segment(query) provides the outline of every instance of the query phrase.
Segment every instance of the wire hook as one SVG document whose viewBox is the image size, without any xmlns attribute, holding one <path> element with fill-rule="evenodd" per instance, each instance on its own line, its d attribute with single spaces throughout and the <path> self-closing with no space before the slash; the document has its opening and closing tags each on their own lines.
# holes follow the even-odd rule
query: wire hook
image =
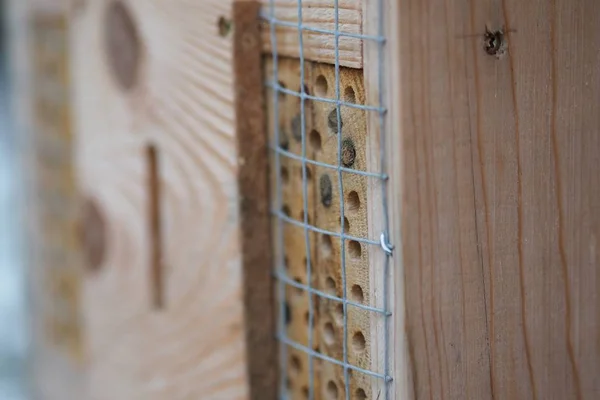
<svg viewBox="0 0 600 400">
<path fill-rule="evenodd" d="M 383 250 L 388 256 L 392 256 L 394 247 L 391 243 L 389 243 L 387 236 L 385 232 L 382 232 L 380 236 L 380 245 Z"/>
</svg>

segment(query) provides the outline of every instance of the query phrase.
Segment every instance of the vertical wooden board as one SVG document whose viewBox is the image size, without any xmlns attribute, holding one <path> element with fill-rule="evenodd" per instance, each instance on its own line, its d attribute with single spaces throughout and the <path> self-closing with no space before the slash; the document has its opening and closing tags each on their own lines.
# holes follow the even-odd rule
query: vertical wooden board
<svg viewBox="0 0 600 400">
<path fill-rule="evenodd" d="M 237 2 L 233 4 L 234 44 L 235 101 L 237 152 L 239 159 L 238 179 L 240 220 L 240 235 L 243 273 L 247 367 L 251 399 L 274 400 L 278 398 L 278 354 L 276 332 L 276 304 L 273 272 L 271 226 L 269 159 L 269 138 L 267 130 L 264 96 L 264 75 L 259 13 L 261 3 L 255 2 Z"/>
<path fill-rule="evenodd" d="M 94 234 L 106 239 L 102 260 L 86 280 L 84 299 L 89 357 L 89 390 L 91 399 L 242 399 L 248 396 L 246 372 L 238 219 L 237 160 L 234 136 L 234 107 L 231 32 L 219 29 L 219 18 L 231 19 L 231 1 L 105 1 L 87 1 L 73 9 L 72 34 L 78 181 L 85 196 L 95 204 L 101 223 Z M 151 173 L 145 150 L 149 144 L 155 147 L 157 155 L 158 208 L 154 209 L 162 231 L 159 243 L 151 237 L 149 177 Z M 152 285 L 152 246 L 163 246 L 160 267 L 161 285 Z M 161 308 L 155 307 L 156 290 L 161 290 Z"/>
<path fill-rule="evenodd" d="M 596 398 L 600 389 L 594 375 L 600 359 L 596 341 L 599 335 L 597 289 L 597 228 L 600 215 L 594 205 L 600 195 L 600 182 L 592 172 L 600 152 L 597 115 L 598 75 L 594 66 L 598 57 L 598 5 L 593 1 L 483 2 L 452 1 L 439 8 L 433 2 L 401 1 L 399 6 L 400 50 L 400 64 L 401 121 L 403 166 L 402 224 L 408 337 L 415 398 L 528 398 Z"/>
<path fill-rule="evenodd" d="M 326 102 L 312 101 L 312 109 L 315 129 L 320 135 L 323 149 L 316 154 L 316 160 L 334 166 L 338 164 L 338 137 L 341 133 L 341 162 L 343 167 L 366 171 L 366 112 L 355 108 L 340 107 L 341 132 L 338 132 L 338 117 L 335 105 Z M 365 177 L 342 171 L 344 214 L 344 232 L 358 238 L 368 238 L 367 219 L 368 202 Z M 355 240 L 345 240 L 345 291 L 348 298 L 357 303 L 370 304 L 369 265 L 370 246 Z M 316 176 L 318 193 L 316 227 L 333 232 L 341 232 L 341 219 L 339 177 L 335 169 L 318 167 Z M 373 369 L 370 357 L 371 341 L 369 312 L 351 305 L 346 307 L 347 321 L 347 363 L 368 370 Z M 324 338 L 323 353 L 338 360 L 343 360 L 344 333 L 343 324 L 343 308 L 339 302 L 324 299 L 321 303 L 321 316 L 320 333 Z M 341 298 L 344 292 L 341 264 L 342 241 L 338 238 L 320 235 L 320 252 L 317 267 L 323 276 L 323 284 L 333 287 L 335 295 Z M 364 104 L 365 99 L 362 71 L 342 68 L 339 74 L 341 99 L 351 103 Z M 334 65 L 314 64 L 312 71 L 312 91 L 317 97 L 336 98 L 336 77 Z M 337 392 L 341 397 L 345 396 L 343 368 L 325 362 L 321 391 L 324 396 Z M 369 393 L 370 381 L 365 375 L 349 371 L 351 395 L 361 389 Z M 330 191 L 331 195 L 328 200 L 325 193 Z"/>
<path fill-rule="evenodd" d="M 68 44 L 69 32 L 68 18 L 57 8 L 41 9 L 30 8 L 31 47 L 32 121 L 32 153 L 30 160 L 33 170 L 35 187 L 31 193 L 35 198 L 35 229 L 29 243 L 33 253 L 30 277 L 32 291 L 34 375 L 33 394 L 46 399 L 57 399 L 83 396 L 83 375 L 85 364 L 84 335 L 81 311 L 81 282 L 82 278 L 81 259 L 81 243 L 79 239 L 79 203 L 72 157 L 73 142 L 70 93 L 71 85 Z"/>
</svg>

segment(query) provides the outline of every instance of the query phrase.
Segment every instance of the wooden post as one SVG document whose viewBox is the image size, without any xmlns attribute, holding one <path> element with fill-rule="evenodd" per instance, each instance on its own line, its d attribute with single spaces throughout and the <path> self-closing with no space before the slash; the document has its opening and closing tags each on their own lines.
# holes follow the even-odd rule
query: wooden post
<svg viewBox="0 0 600 400">
<path fill-rule="evenodd" d="M 76 139 L 75 158 L 81 195 L 94 203 L 103 223 L 91 231 L 90 237 L 105 237 L 102 261 L 86 274 L 84 300 L 87 351 L 90 360 L 87 375 L 88 395 L 98 399 L 215 399 L 245 399 L 249 394 L 246 358 L 241 245 L 239 241 L 239 225 L 232 32 L 222 22 L 232 19 L 232 2 L 218 0 L 153 2 L 149 1 L 108 0 L 75 2 L 70 14 L 75 129 Z"/>
<path fill-rule="evenodd" d="M 600 161 L 600 71 L 598 67 L 600 39 L 600 4 L 593 0 L 493 1 L 447 1 L 399 0 L 397 10 L 396 85 L 399 100 L 392 111 L 393 133 L 402 139 L 393 149 L 401 154 L 401 176 L 395 208 L 401 217 L 403 275 L 396 279 L 407 295 L 397 299 L 397 307 L 405 306 L 409 352 L 403 364 L 410 368 L 412 398 L 485 399 L 497 398 L 564 399 L 596 398 L 600 390 L 600 347 L 599 278 L 600 180 L 596 171 Z"/>
</svg>

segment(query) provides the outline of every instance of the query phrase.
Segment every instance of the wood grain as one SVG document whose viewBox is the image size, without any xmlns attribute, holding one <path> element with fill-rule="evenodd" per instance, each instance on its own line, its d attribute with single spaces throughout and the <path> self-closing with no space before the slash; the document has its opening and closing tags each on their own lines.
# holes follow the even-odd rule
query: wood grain
<svg viewBox="0 0 600 400">
<path fill-rule="evenodd" d="M 599 263 L 597 253 L 600 224 L 600 181 L 594 170 L 600 160 L 599 114 L 600 74 L 598 70 L 600 5 L 592 0 L 542 0 L 534 2 L 457 0 L 444 2 L 400 0 L 398 10 L 400 74 L 399 85 L 403 165 L 402 204 L 395 204 L 402 213 L 402 242 L 410 364 L 415 398 L 595 399 L 600 395 L 600 383 L 596 374 L 600 367 Z M 506 54 L 491 57 L 484 49 L 485 31 L 505 31 Z"/>
<path fill-rule="evenodd" d="M 72 15 L 71 27 L 72 63 L 74 78 L 76 153 L 78 180 L 84 194 L 103 210 L 107 235 L 103 265 L 85 280 L 84 307 L 89 358 L 87 383 L 90 398 L 99 400 L 172 399 L 245 399 L 249 396 L 246 368 L 239 231 L 232 36 L 219 36 L 218 22 L 221 17 L 231 19 L 231 2 L 214 0 L 195 1 L 179 0 L 166 2 L 158 0 L 123 1 L 140 40 L 139 60 L 125 64 L 137 67 L 136 79 L 132 85 L 121 85 L 109 60 L 106 30 L 109 25 L 107 12 L 113 0 L 84 1 Z M 151 142 L 160 154 L 157 177 L 161 185 L 163 308 L 153 308 L 149 271 L 151 252 L 148 215 L 149 203 L 145 149 Z M 120 33 L 127 34 L 133 29 L 123 29 Z"/>
<path fill-rule="evenodd" d="M 329 0 L 302 0 L 302 24 L 310 28 L 314 28 L 333 32 L 335 28 L 335 13 L 334 2 Z M 335 35 L 327 33 L 304 31 L 302 35 L 303 41 L 303 55 L 306 60 L 335 64 Z M 338 31 L 353 34 L 362 34 L 362 0 L 338 0 Z M 277 25 L 275 29 L 277 54 L 300 59 L 299 31 L 297 27 L 293 27 Z M 362 44 L 362 39 L 345 36 L 339 36 L 339 65 L 361 69 L 363 65 Z M 263 13 L 270 18 L 272 12 L 277 20 L 287 23 L 298 24 L 298 0 L 276 0 L 272 11 L 269 0 L 263 0 Z M 272 52 L 271 31 L 269 24 L 263 24 L 263 32 L 264 52 L 268 54 Z"/>
</svg>

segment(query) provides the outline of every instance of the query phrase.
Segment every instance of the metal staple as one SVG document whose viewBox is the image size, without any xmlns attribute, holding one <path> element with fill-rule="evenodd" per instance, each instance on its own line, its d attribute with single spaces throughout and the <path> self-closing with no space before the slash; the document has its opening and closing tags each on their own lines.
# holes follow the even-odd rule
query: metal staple
<svg viewBox="0 0 600 400">
<path fill-rule="evenodd" d="M 276 335 L 280 345 L 280 366 L 279 399 L 288 399 L 286 380 L 287 374 L 287 351 L 289 346 L 308 355 L 309 364 L 309 377 L 308 398 L 312 400 L 315 396 L 314 377 L 314 358 L 342 366 L 344 373 L 345 399 L 350 400 L 350 382 L 349 371 L 355 371 L 382 380 L 385 385 L 384 399 L 391 399 L 390 384 L 392 380 L 389 363 L 389 333 L 390 327 L 389 270 L 393 247 L 390 242 L 387 191 L 388 180 L 385 144 L 387 135 L 385 121 L 386 117 L 384 75 L 384 51 L 386 40 L 384 34 L 384 0 L 378 0 L 378 31 L 376 36 L 350 33 L 339 31 L 339 0 L 334 0 L 334 31 L 304 25 L 302 15 L 302 0 L 297 0 L 297 24 L 277 19 L 275 13 L 275 0 L 269 0 L 268 13 L 262 13 L 260 17 L 269 23 L 273 65 L 273 79 L 266 84 L 273 91 L 274 137 L 273 149 L 275 166 L 275 202 L 272 213 L 277 222 L 278 235 L 275 240 L 276 256 L 275 277 L 277 281 L 277 291 L 279 315 Z M 340 232 L 328 231 L 309 224 L 308 213 L 304 213 L 303 221 L 293 219 L 282 213 L 281 164 L 281 156 L 301 162 L 302 168 L 302 197 L 304 209 L 308 211 L 307 164 L 337 170 L 339 193 L 343 193 L 343 173 L 360 175 L 381 181 L 383 230 L 377 239 L 351 237 L 344 233 L 344 197 L 340 194 Z M 306 138 L 305 100 L 318 101 L 335 104 L 337 116 L 337 131 L 342 133 L 341 118 L 341 106 L 377 113 L 379 118 L 380 170 L 376 172 L 360 171 L 342 166 L 342 135 L 337 135 L 338 152 L 336 166 L 306 159 Z M 278 56 L 276 32 L 278 26 L 298 29 L 301 82 L 305 82 L 303 36 L 304 31 L 333 35 L 335 39 L 335 99 L 314 96 L 307 94 L 303 84 L 299 93 L 283 87 L 278 83 Z M 379 96 L 377 105 L 364 105 L 346 102 L 340 99 L 340 56 L 339 37 L 349 37 L 376 43 L 378 50 L 378 88 Z M 378 247 L 384 255 L 384 264 L 382 268 L 383 296 L 383 309 L 350 301 L 347 296 L 345 244 L 348 239 Z M 383 371 L 367 370 L 348 363 L 348 306 L 357 307 L 384 317 L 384 349 L 385 353 Z M 312 266 L 309 235 L 310 231 L 339 238 L 341 245 L 342 297 L 333 296 L 311 287 Z M 313 295 L 343 303 L 343 356 L 341 361 L 313 350 L 313 336 L 314 314 Z M 277 120 L 279 113 L 279 93 L 299 97 L 301 110 L 301 157 L 280 147 L 280 129 Z M 287 338 L 285 325 L 286 313 L 285 300 L 287 286 L 307 291 L 309 295 L 308 347 Z M 283 230 L 284 224 L 292 224 L 303 229 L 306 247 L 307 285 L 301 284 L 287 276 L 284 259 Z"/>
</svg>

